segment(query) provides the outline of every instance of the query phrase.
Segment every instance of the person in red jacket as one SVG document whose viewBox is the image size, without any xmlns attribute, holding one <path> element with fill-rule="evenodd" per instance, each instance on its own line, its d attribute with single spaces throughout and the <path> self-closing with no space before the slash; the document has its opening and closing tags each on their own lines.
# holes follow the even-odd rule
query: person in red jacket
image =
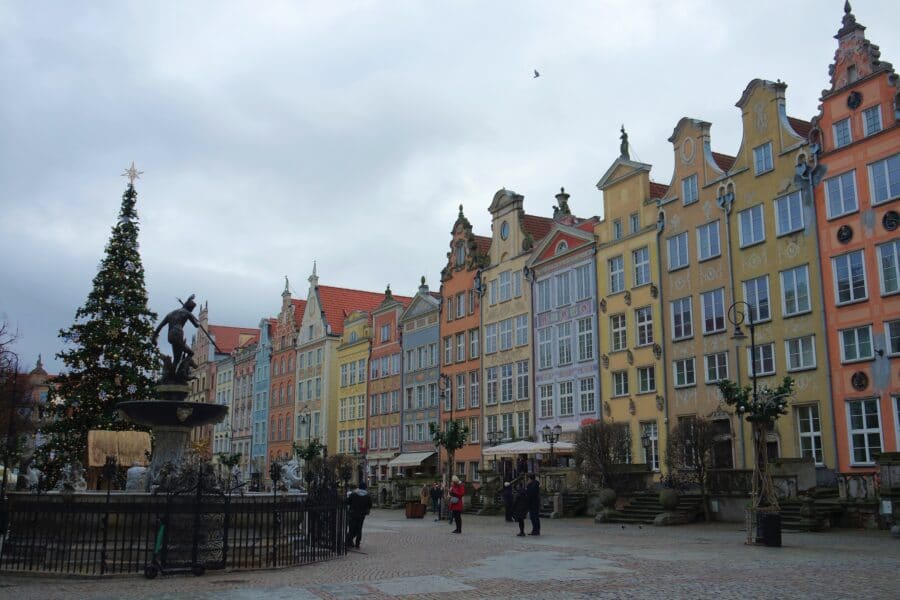
<svg viewBox="0 0 900 600">
<path fill-rule="evenodd" d="M 451 516 L 457 527 L 452 531 L 457 534 L 461 533 L 461 516 L 463 508 L 463 497 L 465 493 L 464 485 L 455 474 L 452 478 L 452 483 L 449 495 L 449 507 L 451 512 Z"/>
</svg>

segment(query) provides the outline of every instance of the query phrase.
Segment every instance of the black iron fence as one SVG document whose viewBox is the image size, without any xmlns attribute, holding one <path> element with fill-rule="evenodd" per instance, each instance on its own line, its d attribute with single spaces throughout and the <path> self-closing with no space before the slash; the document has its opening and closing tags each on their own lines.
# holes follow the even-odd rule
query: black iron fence
<svg viewBox="0 0 900 600">
<path fill-rule="evenodd" d="M 189 571 L 200 574 L 207 569 L 252 569 L 300 565 L 329 559 L 345 554 L 346 508 L 337 498 L 324 503 L 295 494 L 200 495 L 159 495 L 112 492 L 80 494 L 49 493 L 39 494 L 12 493 L 2 508 L 7 517 L 6 531 L 0 531 L 0 571 L 53 573 L 85 575 L 144 574 L 151 577 L 161 572 Z"/>
</svg>

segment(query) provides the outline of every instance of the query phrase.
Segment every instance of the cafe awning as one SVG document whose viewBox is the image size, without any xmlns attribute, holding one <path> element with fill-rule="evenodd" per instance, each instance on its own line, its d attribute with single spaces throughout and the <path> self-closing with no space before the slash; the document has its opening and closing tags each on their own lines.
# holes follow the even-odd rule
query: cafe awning
<svg viewBox="0 0 900 600">
<path fill-rule="evenodd" d="M 542 442 L 516 441 L 489 447 L 483 448 L 483 455 L 489 456 L 528 454 L 549 453 L 551 448 L 550 443 Z M 565 453 L 571 453 L 574 449 L 574 444 L 567 442 L 558 442 L 553 445 L 554 452 Z"/>
<path fill-rule="evenodd" d="M 412 467 L 421 465 L 424 461 L 435 454 L 432 450 L 432 452 L 424 452 L 404 453 L 397 456 L 387 463 L 389 467 Z"/>
</svg>

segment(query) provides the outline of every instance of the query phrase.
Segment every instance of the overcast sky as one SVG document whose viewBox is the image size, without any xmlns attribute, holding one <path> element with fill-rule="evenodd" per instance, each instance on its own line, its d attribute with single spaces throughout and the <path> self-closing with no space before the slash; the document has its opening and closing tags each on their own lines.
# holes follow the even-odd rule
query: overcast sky
<svg viewBox="0 0 900 600">
<path fill-rule="evenodd" d="M 495 192 L 504 186 L 524 195 L 526 212 L 550 217 L 560 185 L 570 192 L 573 212 L 583 216 L 602 214 L 602 197 L 594 185 L 619 152 L 619 124 L 627 126 L 634 159 L 653 164 L 653 180 L 669 183 L 673 160 L 668 138 L 683 115 L 711 121 L 713 149 L 734 155 L 740 141 L 740 113 L 733 105 L 753 78 L 786 81 L 788 114 L 808 119 L 814 115 L 835 51 L 844 0 L 709 0 L 546 2 L 292 2 L 57 2 L 0 0 L 0 313 L 20 335 L 16 348 L 29 368 L 41 352 L 51 373 L 60 370 L 58 330 L 71 324 L 76 308 L 84 302 L 118 212 L 125 181 L 120 175 L 132 160 L 145 175 L 137 182 L 141 248 L 152 309 L 164 314 L 190 292 L 209 305 L 212 323 L 247 327 L 277 313 L 286 274 L 296 297 L 305 297 L 313 259 L 322 284 L 412 294 L 422 274 L 436 291 L 459 203 L 479 234 L 490 235 L 488 207 Z M 885 60 L 900 64 L 900 1 L 855 0 L 852 9 Z"/>
</svg>

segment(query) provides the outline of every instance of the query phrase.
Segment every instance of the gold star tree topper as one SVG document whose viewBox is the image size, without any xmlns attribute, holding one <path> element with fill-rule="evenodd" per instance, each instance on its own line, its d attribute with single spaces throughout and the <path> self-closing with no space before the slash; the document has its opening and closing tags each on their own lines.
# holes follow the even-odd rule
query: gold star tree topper
<svg viewBox="0 0 900 600">
<path fill-rule="evenodd" d="M 132 185 L 136 179 L 140 179 L 138 178 L 145 172 L 137 170 L 133 161 L 130 166 L 130 167 L 123 172 L 122 176 L 129 178 L 129 184 Z"/>
</svg>

